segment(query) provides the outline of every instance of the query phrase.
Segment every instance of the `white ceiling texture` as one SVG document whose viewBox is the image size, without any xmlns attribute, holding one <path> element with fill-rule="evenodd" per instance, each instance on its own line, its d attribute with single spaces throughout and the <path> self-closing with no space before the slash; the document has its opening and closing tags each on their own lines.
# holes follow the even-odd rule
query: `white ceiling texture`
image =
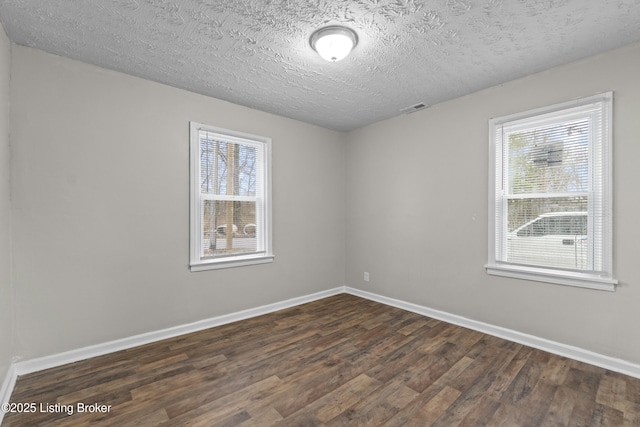
<svg viewBox="0 0 640 427">
<path fill-rule="evenodd" d="M 254 108 L 344 132 L 400 114 L 402 109 L 420 103 L 431 105 L 530 74 L 640 40 L 640 0 L 213 0 L 0 0 L 0 20 L 12 42 Z M 332 24 L 346 25 L 356 32 L 360 42 L 350 56 L 334 64 L 321 59 L 308 43 L 313 30 Z"/>
</svg>

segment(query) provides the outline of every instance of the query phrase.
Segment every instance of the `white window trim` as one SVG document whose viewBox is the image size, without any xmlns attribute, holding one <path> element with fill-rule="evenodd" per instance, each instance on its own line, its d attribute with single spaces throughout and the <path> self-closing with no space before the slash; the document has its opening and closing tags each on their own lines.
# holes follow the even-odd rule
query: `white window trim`
<svg viewBox="0 0 640 427">
<path fill-rule="evenodd" d="M 271 166 L 271 138 L 254 135 L 202 124 L 190 121 L 190 272 L 263 264 L 273 262 L 274 256 L 272 249 L 272 236 L 271 199 L 272 189 Z M 263 220 L 264 228 L 264 252 L 259 254 L 253 254 L 233 256 L 202 260 L 199 253 L 200 243 L 200 187 L 199 183 L 200 175 L 200 149 L 199 134 L 200 130 L 221 134 L 231 140 L 237 139 L 241 142 L 247 142 L 264 145 L 264 216 Z"/>
<path fill-rule="evenodd" d="M 615 291 L 618 281 L 613 277 L 612 258 L 612 238 L 613 234 L 612 219 L 612 199 L 613 193 L 612 174 L 613 95 L 612 91 L 546 107 L 539 108 L 489 120 L 489 187 L 488 262 L 485 266 L 487 274 L 570 286 L 609 291 Z M 603 242 L 605 262 L 609 274 L 600 274 L 596 272 L 584 272 L 568 271 L 560 269 L 539 267 L 503 263 L 496 260 L 496 193 L 497 165 L 496 156 L 500 154 L 495 142 L 495 128 L 503 123 L 594 103 L 602 100 L 606 101 L 606 112 L 609 122 L 606 148 L 607 152 L 607 166 L 608 173 L 605 179 L 606 214 L 607 218 L 605 237 Z"/>
</svg>

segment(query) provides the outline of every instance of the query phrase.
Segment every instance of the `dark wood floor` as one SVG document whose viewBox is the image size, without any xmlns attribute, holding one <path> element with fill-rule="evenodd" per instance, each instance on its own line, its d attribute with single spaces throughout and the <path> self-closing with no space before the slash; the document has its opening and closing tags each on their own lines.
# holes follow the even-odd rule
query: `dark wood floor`
<svg viewBox="0 0 640 427">
<path fill-rule="evenodd" d="M 398 426 L 402 425 L 475 426 L 640 426 L 640 379 L 636 379 L 388 306 L 344 294 L 259 317 L 19 377 L 12 396 L 12 402 L 44 404 L 43 410 L 74 410 L 72 415 L 60 412 L 7 413 L 2 426 L 54 425 L 59 426 L 99 425 L 128 426 L 262 426 L 275 425 L 298 426 Z M 77 403 L 111 405 L 106 413 L 77 413 Z"/>
</svg>

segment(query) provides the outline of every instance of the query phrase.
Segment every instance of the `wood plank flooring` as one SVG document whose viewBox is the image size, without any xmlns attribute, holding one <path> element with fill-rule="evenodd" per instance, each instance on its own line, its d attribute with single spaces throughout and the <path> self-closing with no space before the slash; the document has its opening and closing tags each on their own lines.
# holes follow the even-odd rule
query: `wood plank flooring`
<svg viewBox="0 0 640 427">
<path fill-rule="evenodd" d="M 343 294 L 282 311 L 19 377 L 12 396 L 13 403 L 37 403 L 36 413 L 6 413 L 2 426 L 79 426 L 84 425 L 129 426 L 459 426 L 640 426 L 640 380 L 350 295 Z M 108 412 L 78 412 L 78 404 L 110 405 Z"/>
</svg>

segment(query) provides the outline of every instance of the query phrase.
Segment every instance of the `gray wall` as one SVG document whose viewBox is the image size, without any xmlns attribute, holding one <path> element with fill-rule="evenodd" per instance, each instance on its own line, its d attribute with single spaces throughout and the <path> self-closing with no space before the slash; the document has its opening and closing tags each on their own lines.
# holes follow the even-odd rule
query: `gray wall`
<svg viewBox="0 0 640 427">
<path fill-rule="evenodd" d="M 161 329 L 309 294 L 343 285 L 345 272 L 345 179 L 344 138 L 342 134 L 52 55 L 26 47 L 14 46 L 11 115 L 13 155 L 14 262 L 16 294 L 17 356 L 28 359 Z M 273 138 L 273 233 L 275 263 L 256 266 L 192 273 L 188 272 L 189 216 L 188 126 L 189 120 Z"/>
<path fill-rule="evenodd" d="M 434 106 L 426 110 L 375 124 L 348 135 L 347 164 L 347 284 L 354 287 L 616 357 L 640 364 L 640 263 L 638 259 L 640 196 L 638 185 L 640 181 L 640 85 L 637 78 L 640 65 L 640 43 L 625 48 L 521 79 Z M 488 196 L 488 119 L 601 92 L 614 90 L 614 268 L 620 285 L 615 293 L 488 276 L 483 267 L 487 260 Z M 371 282 L 363 282 L 363 271 L 370 271 Z"/>
<path fill-rule="evenodd" d="M 10 43 L 0 23 L 0 385 L 4 379 L 13 354 L 13 295 L 11 277 L 11 227 L 10 170 L 9 119 L 10 69 L 11 60 Z"/>
<path fill-rule="evenodd" d="M 10 324 L 15 309 L 15 347 L 0 350 L 0 374 L 5 370 L 11 354 L 29 359 L 242 310 L 347 284 L 358 288 L 640 363 L 640 340 L 636 329 L 640 316 L 640 265 L 635 254 L 640 231 L 636 224 L 640 205 L 637 162 L 640 157 L 640 87 L 635 80 L 640 64 L 640 44 L 538 74 L 352 132 L 346 135 L 14 45 L 12 54 L 11 111 L 14 308 L 1 298 L 0 316 Z M 621 286 L 613 293 L 488 276 L 483 269 L 487 256 L 487 119 L 608 90 L 615 90 L 614 149 L 615 267 Z M 274 264 L 195 273 L 188 273 L 188 120 L 273 137 L 274 223 Z M 9 259 L 7 102 L 9 45 L 0 35 L 0 100 L 0 160 L 5 165 L 0 197 L 1 292 L 11 294 Z M 11 341 L 11 329 L 3 320 L 0 332 L 5 343 Z M 371 272 L 371 282 L 362 282 L 362 271 Z"/>
</svg>

